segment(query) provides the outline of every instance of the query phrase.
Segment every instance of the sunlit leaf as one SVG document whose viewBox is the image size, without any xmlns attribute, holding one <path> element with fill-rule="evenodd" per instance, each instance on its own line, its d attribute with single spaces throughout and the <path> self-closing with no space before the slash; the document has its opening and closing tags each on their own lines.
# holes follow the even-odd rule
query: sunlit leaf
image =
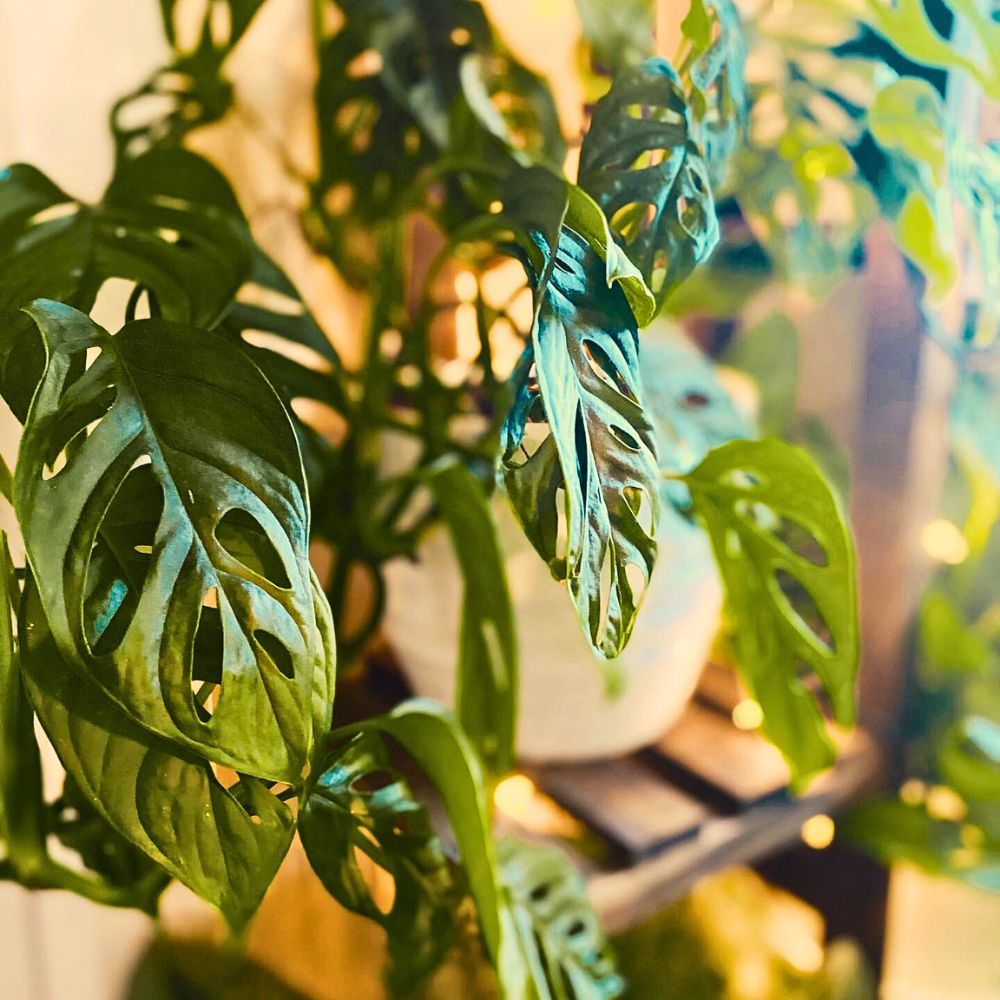
<svg viewBox="0 0 1000 1000">
<path fill-rule="evenodd" d="M 739 667 L 751 693 L 764 709 L 763 733 L 782 751 L 792 770 L 794 786 L 801 787 L 815 774 L 834 762 L 834 752 L 815 693 L 808 686 L 812 677 L 818 682 L 837 723 L 851 726 L 855 716 L 854 687 L 858 663 L 858 630 L 855 561 L 852 543 L 840 506 L 814 463 L 800 450 L 773 439 L 733 442 L 717 449 L 683 479 L 691 491 L 694 508 L 707 529 L 725 585 Z"/>
<path fill-rule="evenodd" d="M 127 324 L 114 338 L 70 307 L 39 301 L 30 311 L 45 336 L 50 359 L 26 424 L 15 484 L 15 507 L 55 640 L 66 659 L 150 730 L 242 772 L 296 784 L 310 755 L 314 672 L 326 666 L 316 620 L 307 555 L 308 509 L 296 439 L 285 410 L 258 369 L 227 341 L 186 325 L 154 319 Z M 100 561 L 104 543 L 120 550 L 124 576 L 109 575 Z M 72 374 L 86 358 L 91 364 L 74 382 Z"/>
<path fill-rule="evenodd" d="M 584 40 L 590 48 L 598 68 L 607 72 L 616 71 L 637 65 L 653 54 L 655 46 L 655 0 L 622 0 L 616 3 L 609 3 L 605 0 L 576 0 Z"/>
</svg>

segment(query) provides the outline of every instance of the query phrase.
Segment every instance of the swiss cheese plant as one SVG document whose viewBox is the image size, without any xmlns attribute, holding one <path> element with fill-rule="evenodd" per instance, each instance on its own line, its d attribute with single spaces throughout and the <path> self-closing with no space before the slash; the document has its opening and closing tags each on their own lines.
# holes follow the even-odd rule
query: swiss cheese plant
<svg viewBox="0 0 1000 1000">
<path fill-rule="evenodd" d="M 844 129 L 829 137 L 814 113 L 813 90 L 841 92 L 812 66 L 789 87 L 745 79 L 747 47 L 781 34 L 763 17 L 745 28 L 730 0 L 694 2 L 673 60 L 653 54 L 653 3 L 580 3 L 592 108 L 575 175 L 564 174 L 567 145 L 547 82 L 516 59 L 475 0 L 313 0 L 317 169 L 299 176 L 301 228 L 312 248 L 368 297 L 361 365 L 345 365 L 284 271 L 259 247 L 225 176 L 185 146 L 189 133 L 233 113 L 237 90 L 227 66 L 265 0 L 211 0 L 193 35 L 180 24 L 183 4 L 161 0 L 169 62 L 113 108 L 114 174 L 102 199 L 89 205 L 24 163 L 0 171 L 0 397 L 24 428 L 16 468 L 0 475 L 22 537 L 0 557 L 0 876 L 153 913 L 166 882 L 175 878 L 217 907 L 237 932 L 250 920 L 297 831 L 320 881 L 342 905 L 379 923 L 389 935 L 391 989 L 405 995 L 449 953 L 462 900 L 470 899 L 503 996 L 613 998 L 623 987 L 582 885 L 559 852 L 492 837 L 492 785 L 514 766 L 518 677 L 516 623 L 489 497 L 498 488 L 570 602 L 597 656 L 611 660 L 625 648 L 656 562 L 662 505 L 673 504 L 708 530 L 727 590 L 738 661 L 798 785 L 833 762 L 830 722 L 851 725 L 858 642 L 853 551 L 839 501 L 808 455 L 775 439 L 717 444 L 702 387 L 692 387 L 685 412 L 652 412 L 642 376 L 642 328 L 682 300 L 721 238 L 717 202 L 737 198 L 773 260 L 809 270 L 803 247 L 839 261 L 840 235 L 813 229 L 818 171 L 855 183 Z M 372 719 L 333 710 L 338 671 L 352 667 L 380 623 L 387 560 L 412 557 L 432 524 L 448 528 L 464 583 L 455 716 L 430 701 L 407 701 Z M 922 101 L 921 129 L 939 127 L 938 105 L 918 87 L 883 93 L 869 127 L 890 153 L 913 162 L 915 199 L 943 171 L 941 147 L 901 132 L 896 118 Z M 440 289 L 460 271 L 472 346 L 460 357 L 441 350 L 439 331 L 457 307 Z M 789 134 L 777 150 L 755 134 L 751 114 L 771 91 L 788 103 Z M 59 800 L 44 799 L 36 719 L 67 773 Z M 396 893 L 388 911 L 372 895 L 359 854 L 392 876 Z M 414 218 L 434 232 L 429 266 L 410 267 Z M 911 5 L 870 13 L 871 24 L 894 41 Z M 408 467 L 386 472 L 385 442 L 394 435 L 410 443 Z M 774 218 L 786 190 L 802 205 L 801 231 Z M 939 50 L 923 28 L 899 46 L 915 59 Z M 77 868 L 55 861 L 46 847 L 52 834 L 81 857 Z M 517 276 L 507 293 L 490 288 L 499 264 Z M 333 553 L 322 576 L 309 564 L 311 545 Z M 440 801 L 451 835 L 432 822 L 428 792 Z M 989 60 L 961 66 L 992 86 Z M 913 204 L 899 208 L 901 242 L 907 243 Z M 873 197 L 856 195 L 863 218 Z"/>
</svg>

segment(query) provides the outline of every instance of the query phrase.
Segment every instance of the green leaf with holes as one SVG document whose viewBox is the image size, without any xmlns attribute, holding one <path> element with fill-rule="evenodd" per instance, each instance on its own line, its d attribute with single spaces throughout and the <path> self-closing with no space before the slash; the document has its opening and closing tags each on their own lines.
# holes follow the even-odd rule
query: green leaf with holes
<svg viewBox="0 0 1000 1000">
<path fill-rule="evenodd" d="M 338 354 L 305 305 L 294 285 L 272 260 L 256 247 L 251 273 L 218 327 L 239 345 L 268 378 L 293 419 L 312 495 L 329 472 L 334 450 L 333 440 L 342 435 L 349 419 L 351 407 L 347 392 L 345 370 Z"/>
<path fill-rule="evenodd" d="M 434 787 L 440 797 L 456 841 L 467 885 L 476 907 L 481 931 L 487 950 L 496 969 L 502 996 L 511 1000 L 538 996 L 538 988 L 531 980 L 532 973 L 517 931 L 507 891 L 500 881 L 492 832 L 487 780 L 474 748 L 450 714 L 436 702 L 420 699 L 403 703 L 388 714 L 336 731 L 333 740 L 363 732 L 380 732 L 399 742 Z"/>
<path fill-rule="evenodd" d="M 455 932 L 453 910 L 459 898 L 450 865 L 425 808 L 416 800 L 405 777 L 393 765 L 382 735 L 376 732 L 363 732 L 326 754 L 320 763 L 320 774 L 310 786 L 300 812 L 299 831 L 309 862 L 330 894 L 346 908 L 377 922 L 386 930 L 391 961 L 389 980 L 394 995 L 412 995 L 416 983 L 438 966 L 452 944 Z M 368 886 L 373 872 L 366 873 L 358 859 L 363 853 L 375 868 L 391 876 L 392 890 L 379 899 Z"/>
<path fill-rule="evenodd" d="M 131 719 L 97 685 L 65 664 L 50 631 L 34 581 L 26 588 L 19 631 L 23 637 L 22 664 L 28 695 L 61 762 L 86 797 L 117 831 L 201 897 L 219 908 L 232 927 L 242 928 L 254 912 L 288 848 L 295 827 L 292 812 L 255 779 L 244 776 L 232 790 L 221 786 L 207 762 L 160 738 Z"/>
<path fill-rule="evenodd" d="M 720 235 L 707 167 L 694 135 L 690 110 L 678 75 L 665 59 L 653 58 L 617 77 L 609 93 L 597 104 L 581 152 L 579 184 L 601 206 L 609 220 L 612 233 L 640 271 L 659 308 L 669 295 L 713 249 Z"/>
<path fill-rule="evenodd" d="M 153 148 L 177 148 L 191 130 L 220 119 L 232 106 L 233 86 L 223 73 L 223 65 L 247 30 L 265 0 L 211 0 L 204 4 L 204 13 L 192 46 L 182 45 L 182 9 L 186 6 L 178 0 L 161 0 L 165 32 L 174 60 L 157 71 L 141 87 L 117 101 L 112 111 L 111 122 L 117 155 L 120 160 L 133 158 Z"/>
<path fill-rule="evenodd" d="M 37 298 L 50 298 L 89 312 L 104 282 L 117 277 L 142 284 L 151 291 L 164 318 L 210 328 L 223 315 L 250 270 L 252 243 L 244 218 L 226 181 L 210 164 L 189 152 L 153 152 L 121 167 L 98 205 L 86 205 L 62 191 L 35 168 L 20 163 L 0 172 L 0 393 L 22 420 L 45 358 L 33 323 L 18 311 Z"/>
<path fill-rule="evenodd" d="M 691 491 L 694 508 L 708 531 L 726 589 L 739 668 L 752 694 L 764 710 L 763 733 L 782 751 L 792 771 L 794 788 L 802 788 L 812 776 L 834 762 L 835 754 L 812 683 L 817 682 L 838 724 L 853 725 L 855 713 L 854 688 L 858 663 L 858 631 L 855 559 L 850 535 L 840 505 L 815 464 L 805 452 L 774 440 L 732 442 L 712 451 L 698 467 L 682 478 Z"/>
<path fill-rule="evenodd" d="M 514 614 L 507 581 L 505 564 L 487 496 L 478 479 L 463 465 L 453 461 L 431 467 L 426 478 L 440 514 L 449 531 L 462 576 L 464 589 L 455 700 L 459 721 L 492 774 L 503 774 L 514 766 L 518 681 L 518 653 Z"/>
<path fill-rule="evenodd" d="M 681 27 L 687 44 L 680 74 L 687 84 L 697 140 L 705 155 L 713 183 L 720 184 L 726 179 L 730 159 L 746 132 L 749 111 L 745 69 L 747 46 L 738 11 L 731 0 L 694 0 Z"/>
<path fill-rule="evenodd" d="M 554 846 L 530 844 L 508 837 L 498 843 L 501 877 L 510 892 L 514 917 L 524 953 L 539 989 L 540 1000 L 610 1000 L 624 993 L 626 983 L 616 971 L 612 954 L 597 917 L 589 905 L 585 880 L 562 852 Z"/>
<path fill-rule="evenodd" d="M 589 641 L 604 657 L 614 657 L 625 647 L 655 559 L 659 477 L 652 429 L 641 401 L 636 321 L 620 284 L 607 285 L 605 263 L 582 236 L 564 224 L 547 273 L 549 278 L 536 291 L 536 314 L 531 346 L 515 375 L 516 397 L 502 432 L 501 478 L 524 530 L 557 579 L 565 580 Z M 560 537 L 560 519 L 565 522 L 565 537 Z"/>
<path fill-rule="evenodd" d="M 72 667 L 98 684 L 122 708 L 151 731 L 241 772 L 297 785 L 310 755 L 315 674 L 327 668 L 307 557 L 309 511 L 294 429 L 273 389 L 243 353 L 227 341 L 186 325 L 151 319 L 127 324 L 114 338 L 69 306 L 40 300 L 29 310 L 45 337 L 49 360 L 26 423 L 15 483 L 15 507 L 55 641 Z M 108 573 L 107 549 L 115 555 L 121 574 Z"/>
</svg>

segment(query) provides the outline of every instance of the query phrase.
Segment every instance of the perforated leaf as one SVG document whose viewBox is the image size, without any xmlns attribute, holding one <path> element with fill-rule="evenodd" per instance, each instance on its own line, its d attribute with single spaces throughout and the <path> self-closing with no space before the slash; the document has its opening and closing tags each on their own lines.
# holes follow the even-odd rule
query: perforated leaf
<svg viewBox="0 0 1000 1000">
<path fill-rule="evenodd" d="M 190 46 L 184 44 L 181 22 L 190 9 L 178 0 L 161 0 L 165 32 L 173 54 L 173 61 L 155 72 L 145 84 L 116 103 L 112 112 L 111 122 L 118 158 L 133 158 L 153 148 L 176 148 L 191 130 L 221 118 L 232 106 L 233 86 L 223 73 L 223 64 L 246 32 L 264 0 L 205 0 L 203 19 Z"/>
<path fill-rule="evenodd" d="M 581 875 L 558 848 L 547 845 L 533 845 L 508 837 L 497 843 L 503 881 L 510 891 L 515 920 L 526 957 L 532 968 L 541 1000 L 610 1000 L 623 994 L 626 984 L 616 970 L 612 954 L 597 917 L 588 902 L 586 885 Z"/>
<path fill-rule="evenodd" d="M 638 337 L 634 316 L 619 284 L 607 285 L 604 263 L 583 237 L 564 224 L 548 279 L 538 290 L 531 350 L 516 373 L 517 397 L 502 431 L 502 480 L 529 539 L 549 565 L 556 579 L 565 579 L 590 643 L 602 654 L 612 658 L 624 647 L 634 622 L 639 600 L 655 561 L 655 529 L 658 510 L 658 474 L 652 430 L 642 406 L 638 369 Z M 549 434 L 531 451 L 540 430 Z M 560 538 L 560 519 L 564 520 L 566 537 Z"/>
<path fill-rule="evenodd" d="M 707 529 L 725 585 L 739 667 L 752 694 L 764 710 L 763 733 L 782 751 L 792 770 L 794 786 L 801 787 L 815 774 L 832 763 L 835 755 L 814 690 L 809 685 L 816 680 L 838 724 L 846 726 L 854 723 L 854 686 L 858 662 L 857 597 L 853 546 L 840 506 L 812 460 L 804 452 L 773 439 L 734 442 L 719 447 L 683 479 L 691 491 L 694 508 Z"/>
<path fill-rule="evenodd" d="M 738 12 L 731 0 L 695 0 L 681 26 L 688 44 L 680 74 L 688 83 L 696 135 L 706 158 L 713 183 L 718 184 L 725 180 L 730 158 L 745 135 L 748 113 L 748 97 L 745 75 L 747 47 Z"/>
<path fill-rule="evenodd" d="M 403 703 L 391 712 L 335 733 L 334 738 L 365 731 L 378 731 L 398 741 L 433 785 L 439 794 L 456 840 L 467 885 L 476 907 L 482 936 L 497 973 L 501 995 L 510 1000 L 535 997 L 538 988 L 518 935 L 507 891 L 500 882 L 492 833 L 486 778 L 471 743 L 446 710 L 436 703 L 421 699 Z"/>
<path fill-rule="evenodd" d="M 443 845 L 433 829 L 426 809 L 415 799 L 407 781 L 392 764 L 381 735 L 364 732 L 324 756 L 318 778 L 311 784 L 300 813 L 300 835 L 311 865 L 330 894 L 345 907 L 380 924 L 387 932 L 391 960 L 390 981 L 394 995 L 411 995 L 416 983 L 439 964 L 454 939 L 453 909 L 457 902 L 457 891 Z M 375 898 L 357 857 L 361 852 L 392 879 L 390 898 Z"/>
<path fill-rule="evenodd" d="M 23 670 L 31 702 L 61 761 L 82 792 L 116 830 L 200 896 L 219 908 L 233 928 L 240 929 L 252 915 L 290 844 L 295 822 L 289 809 L 253 778 L 244 778 L 230 791 L 221 786 L 207 763 L 161 739 L 133 721 L 92 682 L 69 668 L 61 657 L 48 626 L 34 582 L 28 583 L 19 630 L 24 637 Z"/>
<path fill-rule="evenodd" d="M 0 391 L 18 417 L 23 419 L 45 357 L 31 320 L 17 311 L 39 297 L 50 298 L 89 312 L 104 281 L 122 277 L 150 288 L 163 317 L 208 328 L 222 316 L 250 268 L 252 244 L 245 222 L 227 182 L 210 164 L 188 152 L 153 152 L 121 167 L 99 204 L 90 206 L 73 199 L 34 168 L 21 164 L 0 171 Z"/>
<path fill-rule="evenodd" d="M 690 111 L 679 77 L 666 59 L 653 58 L 617 77 L 609 93 L 597 104 L 581 152 L 579 184 L 605 210 L 611 230 L 642 274 L 659 307 L 718 241 L 718 222 L 706 164 L 695 140 Z"/>
<path fill-rule="evenodd" d="M 113 338 L 78 311 L 56 303 L 38 302 L 30 309 L 48 344 L 49 361 L 27 420 L 15 482 L 15 507 L 55 640 L 66 659 L 148 729 L 242 772 L 297 784 L 311 751 L 314 673 L 325 668 L 326 655 L 317 626 L 307 554 L 308 508 L 295 433 L 274 391 L 250 361 L 226 340 L 185 325 L 152 319 L 128 324 Z M 108 547 L 119 557 L 110 567 L 104 557 Z M 74 381 L 73 374 L 89 358 L 89 368 Z"/>
</svg>

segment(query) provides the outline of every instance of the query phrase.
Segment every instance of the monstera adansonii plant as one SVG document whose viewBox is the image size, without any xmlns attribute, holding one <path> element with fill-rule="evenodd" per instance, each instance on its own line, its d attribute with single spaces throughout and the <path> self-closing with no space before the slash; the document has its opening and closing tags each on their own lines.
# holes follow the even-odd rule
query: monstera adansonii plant
<svg viewBox="0 0 1000 1000">
<path fill-rule="evenodd" d="M 175 2 L 161 0 L 173 61 L 113 109 L 116 170 L 102 199 L 85 205 L 27 164 L 0 171 L 0 396 L 24 428 L 15 469 L 0 476 L 24 545 L 2 546 L 0 638 L 0 874 L 32 887 L 70 889 L 97 901 L 154 912 L 165 884 L 175 878 L 217 907 L 237 932 L 251 918 L 297 830 L 317 875 L 337 901 L 386 928 L 393 962 L 388 984 L 404 995 L 450 951 L 459 903 L 470 896 L 503 995 L 511 997 L 612 997 L 622 989 L 579 877 L 557 851 L 491 838 L 491 784 L 513 766 L 517 669 L 513 614 L 487 497 L 498 481 L 534 547 L 565 587 L 594 650 L 613 658 L 626 644 L 654 563 L 662 479 L 709 534 L 725 581 L 743 673 L 799 783 L 831 763 L 834 754 L 812 682 L 816 678 L 837 722 L 850 724 L 857 643 L 852 547 L 836 500 L 806 455 L 775 440 L 733 442 L 685 465 L 679 440 L 657 438 L 640 393 L 640 330 L 713 247 L 719 233 L 711 187 L 742 132 L 741 47 L 729 35 L 721 52 L 700 24 L 685 22 L 691 50 L 678 73 L 666 59 L 650 58 L 621 73 L 593 112 L 575 183 L 562 174 L 564 147 L 549 89 L 502 45 L 475 1 L 316 2 L 318 170 L 303 181 L 302 225 L 314 247 L 370 296 L 364 365 L 346 368 L 282 271 L 257 245 L 226 178 L 182 144 L 188 131 L 226 115 L 235 97 L 223 66 L 263 2 L 211 2 L 192 45 L 182 47 Z M 447 523 L 465 582 L 456 717 L 430 701 L 406 701 L 382 716 L 333 725 L 337 662 L 351 661 L 379 621 L 382 563 L 412 553 L 431 522 Z M 457 380 L 434 353 L 432 328 L 446 310 L 435 280 L 458 262 L 471 273 L 478 352 Z M 533 304 L 528 325 L 484 291 L 483 276 L 501 258 L 518 261 Z M 410 218 L 418 213 L 438 230 L 440 251 L 417 289 L 406 267 Z M 385 476 L 378 447 L 385 430 L 412 435 L 419 448 L 412 469 Z M 35 719 L 67 771 L 61 797 L 44 800 Z M 358 852 L 391 875 L 396 891 L 388 912 L 372 898 Z M 348 623 L 344 605 L 360 570 L 376 596 L 365 622 Z M 414 770 L 441 801 L 453 836 L 442 838 L 413 788 Z M 506 373 L 492 362 L 498 325 L 519 343 L 520 360 Z M 309 564 L 310 541 L 331 545 L 334 569 L 322 580 Z M 309 420 L 317 408 L 335 413 L 342 431 L 333 440 Z M 51 835 L 81 856 L 73 869 L 49 855 Z M 707 11 L 738 33 L 729 0 L 713 0 Z M 128 284 L 120 303 L 103 290 Z"/>
</svg>

